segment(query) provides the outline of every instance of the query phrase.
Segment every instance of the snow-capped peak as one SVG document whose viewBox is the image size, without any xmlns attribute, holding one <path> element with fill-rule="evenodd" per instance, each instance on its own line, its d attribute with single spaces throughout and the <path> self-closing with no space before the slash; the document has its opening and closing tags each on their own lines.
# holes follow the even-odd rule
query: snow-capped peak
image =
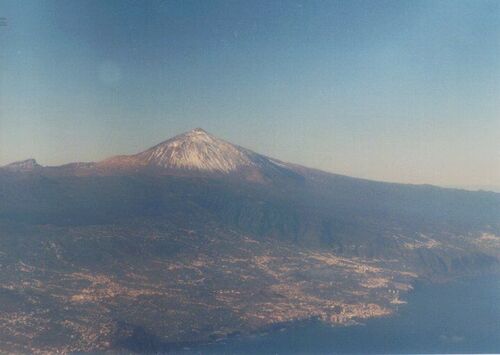
<svg viewBox="0 0 500 355">
<path fill-rule="evenodd" d="M 293 170 L 289 165 L 256 153 L 213 136 L 200 128 L 197 128 L 176 136 L 138 154 L 112 157 L 96 164 L 96 169 L 106 172 L 121 171 L 138 171 L 194 175 L 203 174 L 224 174 L 255 182 L 266 182 L 276 178 L 289 178 L 295 176 Z"/>
<path fill-rule="evenodd" d="M 26 160 L 14 162 L 4 166 L 5 169 L 13 171 L 29 171 L 41 167 L 41 165 L 39 165 L 35 159 L 28 159 Z"/>
<path fill-rule="evenodd" d="M 196 128 L 188 132 L 179 135 L 157 145 L 134 156 L 147 165 L 165 168 L 208 171 L 213 172 L 222 172 L 226 173 L 254 165 L 254 163 L 250 153 L 244 149 L 231 144 L 215 137 L 200 128 Z"/>
</svg>

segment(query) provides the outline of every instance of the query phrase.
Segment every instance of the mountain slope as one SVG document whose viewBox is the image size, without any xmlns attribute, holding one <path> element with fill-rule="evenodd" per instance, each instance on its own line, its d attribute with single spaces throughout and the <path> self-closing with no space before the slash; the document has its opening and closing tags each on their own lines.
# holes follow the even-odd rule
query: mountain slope
<svg viewBox="0 0 500 355">
<path fill-rule="evenodd" d="M 289 241 L 300 245 L 325 247 L 345 253 L 364 255 L 388 255 L 400 249 L 400 236 L 434 235 L 436 239 L 457 235 L 489 233 L 500 234 L 500 194 L 487 192 L 472 192 L 421 185 L 409 185 L 377 182 L 332 174 L 278 161 L 221 140 L 200 129 L 196 129 L 174 137 L 138 154 L 114 157 L 97 163 L 74 163 L 56 167 L 42 167 L 30 161 L 10 165 L 0 171 L 0 198 L 0 217 L 39 223 L 74 225 L 105 222 L 111 218 L 118 221 L 136 216 L 163 216 L 175 210 L 188 212 L 190 208 L 199 207 L 223 224 L 261 238 L 272 238 Z"/>
<path fill-rule="evenodd" d="M 500 234 L 500 194 L 485 192 L 472 192 L 421 185 L 409 185 L 377 182 L 332 174 L 278 161 L 221 140 L 200 129 L 195 129 L 167 140 L 138 154 L 114 157 L 97 163 L 74 163 L 56 167 L 41 167 L 33 161 L 12 164 L 0 170 L 0 196 L 3 202 L 0 206 L 0 217 L 42 223 L 74 225 L 94 223 L 101 223 L 112 218 L 117 220 L 140 216 L 164 216 L 173 210 L 188 211 L 195 206 L 204 210 L 221 223 L 258 237 L 285 240 L 301 245 L 326 247 L 338 251 L 363 255 L 388 255 L 399 249 L 401 241 L 398 235 L 414 236 L 433 234 L 437 239 L 457 235 L 489 233 Z"/>
</svg>

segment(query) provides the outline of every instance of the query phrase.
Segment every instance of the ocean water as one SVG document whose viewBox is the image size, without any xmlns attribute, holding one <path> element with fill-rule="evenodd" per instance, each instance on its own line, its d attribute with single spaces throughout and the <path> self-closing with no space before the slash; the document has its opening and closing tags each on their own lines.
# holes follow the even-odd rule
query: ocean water
<svg viewBox="0 0 500 355">
<path fill-rule="evenodd" d="M 417 284 L 414 290 L 407 296 L 408 304 L 401 307 L 396 315 L 387 318 L 373 319 L 360 326 L 342 327 L 333 327 L 327 326 L 318 321 L 301 322 L 283 329 L 277 329 L 264 334 L 235 338 L 190 350 L 196 353 L 223 353 L 227 354 L 246 353 L 254 354 L 331 353 L 500 353 L 500 276 L 490 276 L 457 281 L 445 284 Z"/>
</svg>

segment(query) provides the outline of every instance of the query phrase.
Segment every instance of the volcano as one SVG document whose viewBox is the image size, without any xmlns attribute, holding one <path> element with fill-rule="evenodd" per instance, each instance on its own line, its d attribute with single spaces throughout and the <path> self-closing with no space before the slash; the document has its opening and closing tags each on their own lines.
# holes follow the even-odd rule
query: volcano
<svg viewBox="0 0 500 355">
<path fill-rule="evenodd" d="M 500 252 L 500 194 L 482 191 L 475 192 L 429 186 L 378 182 L 330 173 L 280 161 L 227 142 L 198 128 L 174 137 L 136 154 L 116 156 L 99 162 L 71 163 L 59 166 L 41 166 L 33 159 L 6 165 L 0 171 L 0 351 L 13 353 L 56 352 L 163 352 L 182 348 L 186 343 L 205 342 L 238 333 L 246 334 L 295 320 L 315 318 L 332 325 L 352 324 L 356 320 L 389 315 L 395 312 L 416 279 L 440 280 L 483 272 L 498 271 Z"/>
</svg>

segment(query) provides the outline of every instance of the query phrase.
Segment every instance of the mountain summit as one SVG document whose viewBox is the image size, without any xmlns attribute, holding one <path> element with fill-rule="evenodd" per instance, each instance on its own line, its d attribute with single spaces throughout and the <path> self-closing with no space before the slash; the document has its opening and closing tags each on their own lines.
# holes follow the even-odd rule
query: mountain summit
<svg viewBox="0 0 500 355">
<path fill-rule="evenodd" d="M 14 171 L 23 172 L 32 171 L 36 169 L 41 168 L 41 164 L 40 166 L 35 159 L 26 159 L 28 160 L 19 161 L 11 163 L 3 167 L 7 170 Z"/>
<path fill-rule="evenodd" d="M 172 138 L 136 155 L 139 160 L 148 164 L 164 168 L 208 171 L 213 172 L 221 172 L 225 173 L 252 166 L 254 162 L 248 151 L 217 138 L 200 128 L 195 129 Z"/>
<path fill-rule="evenodd" d="M 287 168 L 286 164 L 282 163 L 220 139 L 199 128 L 178 135 L 137 154 L 112 157 L 98 163 L 98 167 L 106 169 L 132 169 L 136 170 L 147 168 L 164 171 L 190 173 L 226 174 L 242 174 L 246 177 L 255 180 L 260 180 L 265 176 L 276 175 L 276 172 Z"/>
</svg>

